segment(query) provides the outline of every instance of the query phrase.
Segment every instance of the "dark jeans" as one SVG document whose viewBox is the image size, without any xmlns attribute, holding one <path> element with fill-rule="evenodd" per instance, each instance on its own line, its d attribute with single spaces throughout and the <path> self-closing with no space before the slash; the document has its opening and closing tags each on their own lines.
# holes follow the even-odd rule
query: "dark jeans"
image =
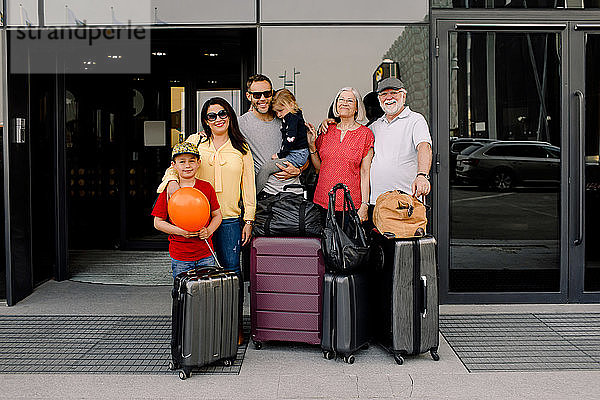
<svg viewBox="0 0 600 400">
<path fill-rule="evenodd" d="M 238 309 L 239 309 L 240 326 L 242 324 L 243 308 L 243 294 L 244 282 L 240 264 L 241 242 L 241 231 L 240 218 L 228 218 L 223 220 L 220 226 L 214 233 L 212 238 L 215 252 L 219 263 L 226 271 L 234 272 L 238 275 L 240 284 Z"/>
</svg>

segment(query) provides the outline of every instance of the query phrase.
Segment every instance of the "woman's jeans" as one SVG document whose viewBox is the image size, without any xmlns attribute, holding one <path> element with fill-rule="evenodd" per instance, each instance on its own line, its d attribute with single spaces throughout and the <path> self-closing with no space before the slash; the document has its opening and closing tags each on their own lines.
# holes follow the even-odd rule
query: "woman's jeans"
<svg viewBox="0 0 600 400">
<path fill-rule="evenodd" d="M 173 278 L 175 278 L 179 274 L 183 272 L 197 267 L 210 266 L 216 266 L 215 261 L 213 256 L 209 256 L 199 260 L 191 261 L 182 261 L 171 258 L 171 266 Z"/>
<path fill-rule="evenodd" d="M 239 307 L 240 325 L 242 325 L 244 284 L 240 264 L 241 242 L 241 233 L 240 218 L 228 218 L 223 220 L 218 229 L 213 234 L 212 240 L 217 259 L 221 266 L 227 271 L 235 272 L 238 276 L 240 285 L 239 300 Z"/>
</svg>

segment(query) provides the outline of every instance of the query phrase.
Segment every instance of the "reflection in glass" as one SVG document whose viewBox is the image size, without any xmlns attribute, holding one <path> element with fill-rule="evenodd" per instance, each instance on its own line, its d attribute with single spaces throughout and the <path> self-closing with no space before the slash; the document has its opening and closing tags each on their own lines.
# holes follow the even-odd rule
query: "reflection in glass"
<svg viewBox="0 0 600 400">
<path fill-rule="evenodd" d="M 463 32 L 450 34 L 450 167 L 450 292 L 468 292 L 559 291 L 559 273 L 561 152 L 560 145 L 560 42 L 557 34 L 543 33 L 480 33 Z"/>
<path fill-rule="evenodd" d="M 586 179 L 585 194 L 585 258 L 584 291 L 600 291 L 600 248 L 597 244 L 599 240 L 598 231 L 600 224 L 600 211 L 598 207 L 600 200 L 600 175 L 599 152 L 600 142 L 599 138 L 600 132 L 600 72 L 597 66 L 600 59 L 600 34 L 588 34 L 586 38 L 585 57 L 585 91 L 586 95 L 585 140 L 585 156 L 586 164 L 585 173 Z"/>
<path fill-rule="evenodd" d="M 185 124 L 185 87 L 171 87 L 171 147 L 184 140 Z"/>
</svg>

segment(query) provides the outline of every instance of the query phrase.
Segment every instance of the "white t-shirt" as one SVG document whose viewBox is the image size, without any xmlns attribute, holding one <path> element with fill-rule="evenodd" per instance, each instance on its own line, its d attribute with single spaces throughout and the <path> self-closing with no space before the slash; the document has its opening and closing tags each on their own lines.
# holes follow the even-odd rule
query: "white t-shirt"
<svg viewBox="0 0 600 400">
<path fill-rule="evenodd" d="M 377 197 L 387 191 L 399 189 L 410 195 L 412 183 L 416 177 L 418 165 L 417 160 L 417 145 L 423 142 L 432 143 L 427 123 L 424 117 L 419 113 L 411 111 L 409 107 L 405 106 L 404 110 L 389 123 L 385 115 L 369 125 L 375 136 L 374 153 L 370 171 L 370 203 L 375 204 Z"/>
</svg>

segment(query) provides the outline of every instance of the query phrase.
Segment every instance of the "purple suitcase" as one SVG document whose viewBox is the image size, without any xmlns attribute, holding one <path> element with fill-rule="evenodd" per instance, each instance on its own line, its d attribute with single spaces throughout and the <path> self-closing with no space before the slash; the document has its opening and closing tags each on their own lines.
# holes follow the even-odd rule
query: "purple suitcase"
<svg viewBox="0 0 600 400">
<path fill-rule="evenodd" d="M 250 270 L 251 313 L 251 338 L 256 348 L 261 349 L 263 341 L 280 341 L 303 342 L 311 344 L 320 344 L 321 316 L 324 264 L 320 238 L 292 237 L 258 237 L 252 240 Z"/>
</svg>

